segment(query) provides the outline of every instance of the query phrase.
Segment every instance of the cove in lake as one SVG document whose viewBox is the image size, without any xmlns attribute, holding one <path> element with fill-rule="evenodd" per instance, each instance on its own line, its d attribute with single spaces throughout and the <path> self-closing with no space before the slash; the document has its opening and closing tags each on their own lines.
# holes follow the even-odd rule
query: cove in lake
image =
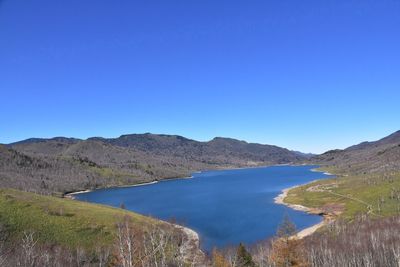
<svg viewBox="0 0 400 267">
<path fill-rule="evenodd" d="M 131 187 L 102 189 L 76 195 L 78 200 L 104 204 L 117 207 L 122 203 L 128 209 L 144 215 L 148 215 L 165 220 L 174 219 L 199 233 L 203 250 L 209 251 L 214 247 L 223 247 L 229 245 L 235 245 L 241 242 L 249 244 L 274 236 L 285 214 L 295 223 L 298 230 L 306 228 L 318 223 L 323 219 L 319 216 L 293 210 L 283 205 L 274 204 L 274 199 L 283 189 L 315 180 L 330 177 L 324 173 L 311 171 L 318 166 L 274 166 L 267 167 L 229 170 L 194 173 L 192 179 L 179 179 L 163 181 L 155 184 Z"/>
</svg>

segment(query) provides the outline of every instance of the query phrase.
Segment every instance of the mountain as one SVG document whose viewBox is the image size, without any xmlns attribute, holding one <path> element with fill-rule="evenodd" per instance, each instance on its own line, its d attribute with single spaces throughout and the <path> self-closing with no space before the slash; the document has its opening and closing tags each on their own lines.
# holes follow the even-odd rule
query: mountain
<svg viewBox="0 0 400 267">
<path fill-rule="evenodd" d="M 316 156 L 311 159 L 314 163 L 329 165 L 345 171 L 349 171 L 357 173 L 372 173 L 396 171 L 400 170 L 400 130 L 390 135 L 377 141 L 369 142 L 364 142 L 347 148 L 343 150 L 332 150 L 320 155 Z"/>
<path fill-rule="evenodd" d="M 0 186 L 45 193 L 58 192 L 62 193 L 77 190 L 139 183 L 162 179 L 188 176 L 192 172 L 202 170 L 294 163 L 304 162 L 306 156 L 275 146 L 250 143 L 229 138 L 218 137 L 208 142 L 200 142 L 176 135 L 147 134 L 137 134 L 123 135 L 117 138 L 109 138 L 95 137 L 84 140 L 72 138 L 59 137 L 47 139 L 33 138 L 0 147 Z"/>
<path fill-rule="evenodd" d="M 159 156 L 176 157 L 212 165 L 224 165 L 245 166 L 269 164 L 280 164 L 303 160 L 304 158 L 293 153 L 286 149 L 275 146 L 248 143 L 244 141 L 228 138 L 217 137 L 208 142 L 198 142 L 181 136 L 173 135 L 159 135 L 146 133 L 148 134 L 144 134 L 124 135 L 115 139 L 103 139 L 104 142 L 117 146 L 133 149 Z"/>
<path fill-rule="evenodd" d="M 32 192 L 49 193 L 72 191 L 79 189 L 103 186 L 113 183 L 117 183 L 118 181 L 115 176 L 105 177 L 99 174 L 102 169 L 85 160 L 80 160 L 73 158 L 46 156 L 29 155 L 5 146 L 0 145 L 0 187 L 5 188 L 13 188 Z"/>
<path fill-rule="evenodd" d="M 305 153 L 298 151 L 291 151 L 298 155 L 304 157 L 308 159 L 312 159 L 310 158 L 317 156 L 317 154 L 309 153 Z"/>
</svg>

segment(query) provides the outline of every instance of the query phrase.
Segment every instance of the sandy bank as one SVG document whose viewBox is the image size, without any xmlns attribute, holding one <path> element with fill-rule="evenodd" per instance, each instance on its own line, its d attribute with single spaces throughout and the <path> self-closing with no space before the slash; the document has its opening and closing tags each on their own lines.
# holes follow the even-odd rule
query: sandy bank
<svg viewBox="0 0 400 267">
<path fill-rule="evenodd" d="M 136 187 L 143 186 L 151 185 L 159 182 L 161 182 L 157 180 L 155 181 L 154 181 L 143 183 L 116 186 L 104 187 L 94 189 L 82 190 L 74 192 L 64 194 L 64 196 L 62 197 L 73 199 L 75 199 L 74 195 L 91 192 L 95 190 L 103 189 L 120 188 Z M 195 177 L 191 176 L 190 177 L 174 178 L 167 178 L 160 181 L 165 181 L 178 180 L 191 179 Z"/>
<path fill-rule="evenodd" d="M 312 234 L 318 230 L 320 228 L 326 225 L 327 225 L 333 221 L 332 216 L 333 215 L 323 213 L 318 209 L 311 208 L 296 204 L 292 204 L 284 202 L 284 200 L 287 196 L 289 191 L 295 188 L 302 186 L 303 185 L 299 185 L 284 189 L 281 194 L 274 198 L 274 203 L 279 204 L 287 206 L 295 210 L 302 211 L 311 214 L 315 215 L 319 215 L 323 217 L 323 221 L 310 227 L 304 229 L 298 232 L 296 235 L 297 238 L 301 239 Z M 315 181 L 309 182 L 311 183 L 317 181 L 316 179 Z"/>
<path fill-rule="evenodd" d="M 158 181 L 154 181 L 150 182 L 143 183 L 128 185 L 114 186 L 110 187 L 98 188 L 99 189 L 118 188 L 132 187 L 143 186 L 150 185 L 158 183 Z M 82 190 L 65 194 L 63 197 L 73 199 L 75 199 L 74 195 L 85 193 L 91 192 L 98 189 L 89 190 L 89 189 L 87 190 Z"/>
<path fill-rule="evenodd" d="M 91 192 L 93 190 L 82 190 L 78 191 L 65 194 L 64 194 L 63 198 L 64 196 L 64 198 L 75 199 L 75 195 L 85 193 Z"/>
</svg>

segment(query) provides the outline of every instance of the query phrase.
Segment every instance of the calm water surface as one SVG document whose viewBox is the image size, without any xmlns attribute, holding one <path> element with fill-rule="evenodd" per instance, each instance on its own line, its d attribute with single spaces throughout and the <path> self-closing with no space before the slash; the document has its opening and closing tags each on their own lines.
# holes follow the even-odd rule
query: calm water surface
<svg viewBox="0 0 400 267">
<path fill-rule="evenodd" d="M 123 202 L 127 209 L 143 214 L 166 220 L 174 218 L 179 222 L 193 229 L 199 233 L 203 249 L 209 250 L 213 247 L 220 247 L 237 244 L 241 242 L 249 244 L 273 236 L 284 215 L 288 214 L 290 218 L 296 225 L 298 229 L 306 228 L 321 221 L 320 217 L 293 210 L 282 205 L 274 204 L 274 198 L 285 188 L 323 178 L 330 177 L 322 173 L 310 171 L 317 166 L 275 166 L 257 168 L 194 173 L 192 179 L 180 179 L 165 181 L 150 185 L 121 188 L 103 189 L 76 195 L 77 199 L 92 202 L 118 207 Z"/>
</svg>

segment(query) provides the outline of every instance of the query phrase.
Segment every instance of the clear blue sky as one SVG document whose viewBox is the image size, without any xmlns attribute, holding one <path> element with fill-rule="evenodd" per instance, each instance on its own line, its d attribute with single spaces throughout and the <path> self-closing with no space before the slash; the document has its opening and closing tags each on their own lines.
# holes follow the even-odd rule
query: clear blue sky
<svg viewBox="0 0 400 267">
<path fill-rule="evenodd" d="M 322 152 L 332 148 L 342 148 L 366 140 L 374 140 L 400 129 L 400 0 L 373 0 L 255 1 L 184 0 L 180 1 L 86 0 L 0 0 L 0 83 L 1 103 L 0 143 L 7 143 L 31 137 L 66 136 L 84 138 L 92 136 L 116 137 L 122 134 L 147 132 L 177 134 L 199 140 L 208 140 L 216 136 L 226 136 L 250 141 L 277 145 L 306 152 Z"/>
</svg>

